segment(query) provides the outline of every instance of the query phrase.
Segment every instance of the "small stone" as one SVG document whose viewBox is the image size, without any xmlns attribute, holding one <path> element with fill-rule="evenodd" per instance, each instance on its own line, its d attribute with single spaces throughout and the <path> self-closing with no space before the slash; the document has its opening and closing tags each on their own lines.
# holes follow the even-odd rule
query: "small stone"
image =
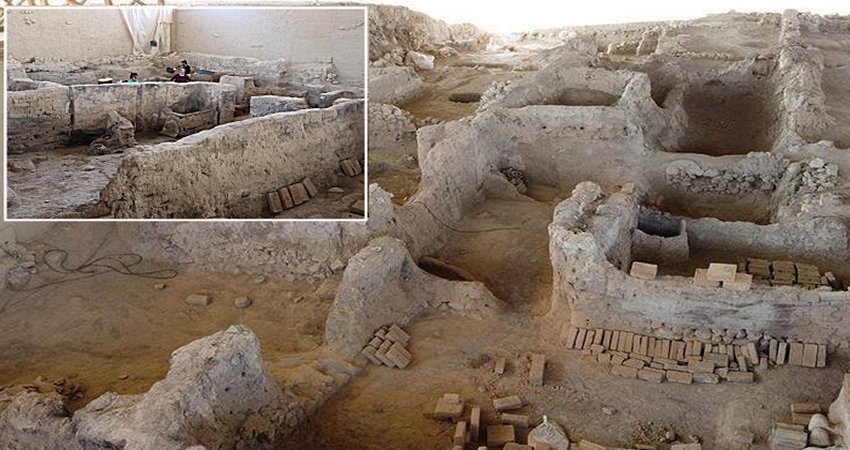
<svg viewBox="0 0 850 450">
<path fill-rule="evenodd" d="M 154 288 L 158 290 L 162 290 L 166 288 L 166 284 L 164 283 L 159 283 L 154 285 Z"/>
<path fill-rule="evenodd" d="M 241 309 L 246 308 L 252 305 L 252 300 L 246 296 L 239 296 L 241 297 L 237 297 L 234 301 L 234 306 Z"/>
<path fill-rule="evenodd" d="M 125 380 L 129 378 L 129 374 L 123 374 L 118 377 L 121 380 Z"/>
<path fill-rule="evenodd" d="M 328 193 L 339 194 L 344 194 L 345 191 L 342 188 L 338 187 L 332 187 L 327 190 Z"/>
<path fill-rule="evenodd" d="M 265 282 L 266 282 L 266 277 L 262 275 L 259 275 L 253 279 L 253 283 L 256 284 L 261 284 Z"/>
<path fill-rule="evenodd" d="M 810 168 L 818 169 L 824 167 L 825 163 L 823 159 L 819 158 L 816 158 L 811 160 L 808 164 Z"/>
<path fill-rule="evenodd" d="M 617 412 L 616 409 L 607 406 L 602 408 L 602 412 L 606 415 L 611 416 L 615 414 Z"/>
</svg>

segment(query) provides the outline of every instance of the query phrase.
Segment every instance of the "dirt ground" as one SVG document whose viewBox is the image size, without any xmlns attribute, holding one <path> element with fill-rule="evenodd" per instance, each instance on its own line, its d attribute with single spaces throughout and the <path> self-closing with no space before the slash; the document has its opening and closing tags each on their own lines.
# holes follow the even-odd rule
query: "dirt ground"
<svg viewBox="0 0 850 450">
<path fill-rule="evenodd" d="M 273 369 L 275 360 L 285 354 L 313 350 L 322 343 L 324 323 L 332 298 L 321 299 L 314 294 L 317 285 L 256 276 L 215 273 L 184 272 L 178 268 L 179 274 L 174 279 L 160 280 L 109 273 L 4 296 L 0 304 L 0 386 L 32 383 L 38 377 L 51 381 L 62 378 L 83 386 L 85 395 L 71 404 L 75 410 L 107 391 L 129 394 L 144 392 L 168 373 L 170 353 L 181 346 L 235 324 L 247 325 L 256 333 L 262 345 L 264 357 Z M 192 293 L 209 294 L 212 300 L 210 306 L 189 306 L 183 300 Z M 30 286 L 35 287 L 45 283 L 79 275 L 58 276 L 52 275 L 34 277 Z M 240 296 L 247 296 L 254 302 L 246 309 L 235 308 L 233 301 Z M 159 283 L 166 283 L 164 290 L 155 288 Z M 149 266 L 148 271 L 162 268 Z"/>
</svg>

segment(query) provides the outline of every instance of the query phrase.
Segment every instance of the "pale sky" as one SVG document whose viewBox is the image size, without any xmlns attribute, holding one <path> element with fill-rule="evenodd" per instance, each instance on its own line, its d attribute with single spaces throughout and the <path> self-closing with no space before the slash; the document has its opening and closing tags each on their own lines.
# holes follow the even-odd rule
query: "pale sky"
<svg viewBox="0 0 850 450">
<path fill-rule="evenodd" d="M 366 0 L 370 3 L 403 5 L 451 23 L 470 22 L 487 31 L 500 33 L 569 26 L 699 18 L 708 14 L 728 12 L 733 9 L 739 12 L 781 12 L 786 9 L 794 9 L 822 14 L 850 15 L 850 1 L 844 0 L 671 0 L 596 0 L 586 1 L 520 0 L 511 2 L 491 0 Z"/>
</svg>

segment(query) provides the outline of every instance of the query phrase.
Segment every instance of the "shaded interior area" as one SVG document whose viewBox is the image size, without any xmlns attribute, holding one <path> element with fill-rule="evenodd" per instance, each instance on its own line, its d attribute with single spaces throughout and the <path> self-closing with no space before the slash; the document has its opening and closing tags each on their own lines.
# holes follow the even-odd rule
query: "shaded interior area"
<svg viewBox="0 0 850 450">
<path fill-rule="evenodd" d="M 766 80 L 730 81 L 715 79 L 704 82 L 698 82 L 685 86 L 682 97 L 682 106 L 686 113 L 688 120 L 678 147 L 673 151 L 720 156 L 770 150 L 773 144 L 772 122 L 774 117 L 769 100 L 769 86 Z"/>
</svg>

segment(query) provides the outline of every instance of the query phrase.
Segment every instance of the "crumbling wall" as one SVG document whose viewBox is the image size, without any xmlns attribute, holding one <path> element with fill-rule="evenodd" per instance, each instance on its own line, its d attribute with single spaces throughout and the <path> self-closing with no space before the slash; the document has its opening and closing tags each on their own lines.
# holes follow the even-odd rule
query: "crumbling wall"
<svg viewBox="0 0 850 450">
<path fill-rule="evenodd" d="M 250 98 L 250 117 L 260 117 L 281 112 L 291 112 L 309 108 L 304 98 L 298 97 L 291 97 L 268 95 L 254 96 Z"/>
<path fill-rule="evenodd" d="M 377 328 L 389 323 L 405 324 L 428 308 L 450 310 L 469 317 L 491 317 L 503 309 L 503 304 L 479 282 L 449 281 L 427 273 L 415 264 L 403 242 L 395 238 L 381 237 L 373 240 L 349 260 L 333 305 L 329 312 L 325 328 L 325 343 L 344 357 L 354 357 L 369 340 Z"/>
<path fill-rule="evenodd" d="M 354 157 L 361 158 L 364 150 L 364 101 L 349 101 L 330 108 L 276 114 L 229 124 L 199 133 L 172 143 L 163 143 L 146 152 L 127 156 L 117 174 L 101 193 L 100 205 L 106 208 L 116 217 L 233 217 L 248 213 L 241 210 L 247 197 L 260 201 L 265 193 L 309 176 L 318 187 L 328 187 L 335 182 L 340 160 Z"/>
<path fill-rule="evenodd" d="M 265 60 L 250 57 L 234 56 L 223 56 L 194 52 L 179 52 L 161 60 L 161 65 L 174 64 L 174 61 L 187 60 L 195 71 L 200 70 L 212 71 L 219 75 L 232 75 L 244 77 L 253 77 L 258 84 L 265 85 L 277 85 L 286 80 L 289 64 L 284 58 Z"/>
<path fill-rule="evenodd" d="M 849 338 L 850 291 L 810 291 L 795 287 L 767 287 L 753 286 L 750 290 L 740 291 L 694 284 L 690 277 L 665 276 L 650 280 L 634 278 L 627 274 L 628 266 L 622 266 L 626 259 L 613 260 L 611 249 L 628 238 L 638 208 L 627 206 L 635 203 L 620 193 L 602 201 L 601 190 L 594 184 L 578 185 L 573 196 L 557 206 L 553 223 L 549 226 L 550 250 L 554 278 L 551 316 L 562 317 L 570 311 L 572 325 L 643 332 L 682 334 L 695 329 L 744 329 L 776 336 L 803 338 L 816 342 L 838 343 Z M 688 222 L 689 236 L 703 236 L 699 221 Z M 650 332 L 650 323 L 663 323 L 663 329 L 654 328 Z M 795 241 L 799 249 L 807 244 Z"/>
<path fill-rule="evenodd" d="M 393 105 L 383 104 L 372 101 L 369 101 L 369 145 L 373 148 L 395 148 L 406 135 L 410 135 L 416 131 L 416 125 L 413 116 L 409 113 Z"/>
<path fill-rule="evenodd" d="M 411 67 L 385 67 L 375 68 L 373 67 L 369 69 L 369 98 L 370 102 L 390 104 L 400 104 L 415 98 L 422 93 L 424 86 L 423 82 Z"/>
<path fill-rule="evenodd" d="M 47 149 L 65 144 L 69 141 L 72 124 L 71 94 L 69 88 L 50 82 L 36 82 L 24 80 L 14 80 L 10 86 L 11 90 L 8 93 L 7 124 L 8 136 L 7 146 L 9 153 L 19 153 Z"/>
<path fill-rule="evenodd" d="M 138 395 L 120 395 L 108 391 L 71 416 L 63 402 L 50 395 L 25 392 L 12 397 L 8 404 L 0 401 L 0 448 L 47 448 L 65 450 L 147 449 L 180 450 L 193 446 L 220 449 L 274 449 L 297 429 L 300 423 L 353 376 L 357 369 L 337 356 L 322 349 L 287 358 L 277 363 L 285 369 L 280 383 L 272 377 L 262 358 L 259 341 L 250 330 L 242 326 L 232 326 L 227 329 L 188 344 L 172 353 L 171 366 L 166 378 L 154 384 L 148 392 Z"/>
<path fill-rule="evenodd" d="M 781 47 L 779 52 L 774 101 L 779 112 L 779 133 L 774 145 L 775 150 L 783 150 L 818 140 L 824 130 L 832 125 L 832 120 L 827 111 L 825 95 L 822 86 L 822 78 L 824 66 L 823 56 L 818 49 L 804 44 L 801 33 L 800 13 L 793 10 L 786 10 L 782 17 L 780 41 Z"/>
</svg>

